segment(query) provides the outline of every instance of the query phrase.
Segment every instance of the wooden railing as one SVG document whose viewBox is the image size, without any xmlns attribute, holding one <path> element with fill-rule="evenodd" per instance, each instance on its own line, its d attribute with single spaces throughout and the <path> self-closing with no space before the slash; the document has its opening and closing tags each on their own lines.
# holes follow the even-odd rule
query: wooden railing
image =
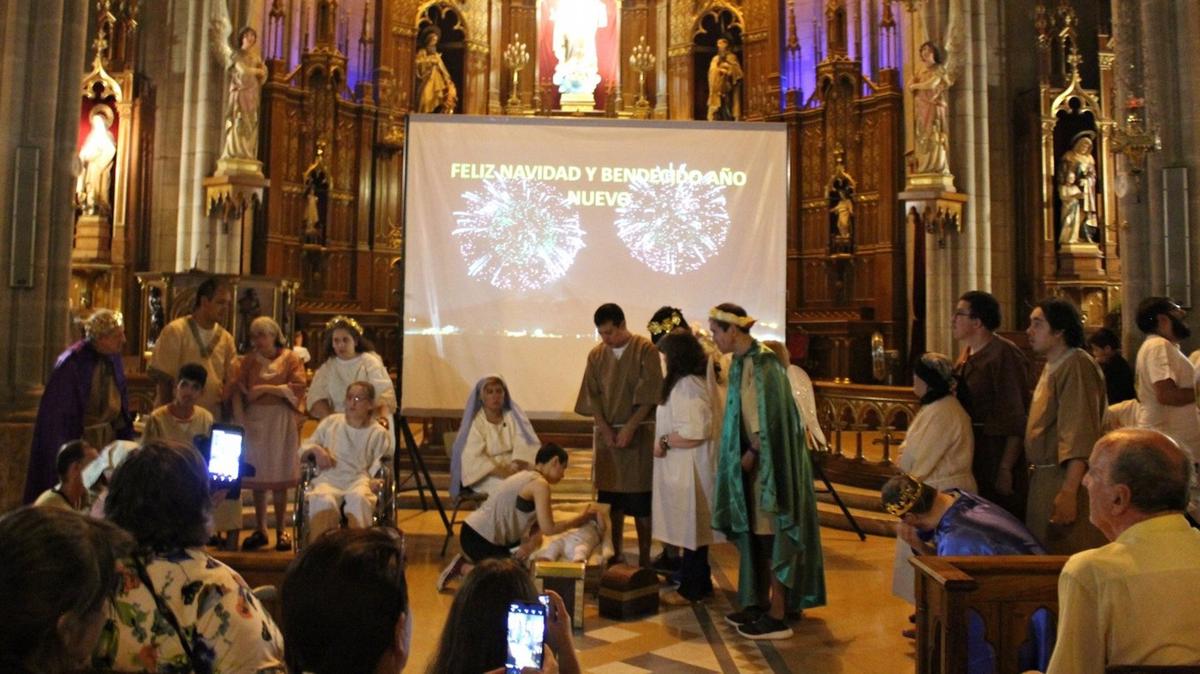
<svg viewBox="0 0 1200 674">
<path fill-rule="evenodd" d="M 816 381 L 814 385 L 818 418 L 830 445 L 829 453 L 822 459 L 825 472 L 833 481 L 877 490 L 895 472 L 896 451 L 920 405 L 910 388 Z"/>
<path fill-rule="evenodd" d="M 968 670 L 968 645 L 971 622 L 982 625 L 984 647 L 994 655 L 996 674 L 1015 674 L 1026 670 L 1033 663 L 1020 661 L 1022 653 L 1036 661 L 1039 648 L 1047 658 L 1057 616 L 1057 580 L 1067 556 L 1006 556 L 950 557 L 919 556 L 911 559 L 916 571 L 917 631 L 917 674 L 965 674 Z"/>
</svg>

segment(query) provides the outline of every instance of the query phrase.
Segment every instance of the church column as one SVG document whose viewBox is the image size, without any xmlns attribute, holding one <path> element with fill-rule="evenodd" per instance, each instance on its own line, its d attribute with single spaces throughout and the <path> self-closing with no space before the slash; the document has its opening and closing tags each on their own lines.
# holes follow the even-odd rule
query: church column
<svg viewBox="0 0 1200 674">
<path fill-rule="evenodd" d="M 225 271 L 217 268 L 218 253 L 216 249 L 217 221 L 208 217 L 202 180 L 215 169 L 221 137 L 222 105 L 225 91 L 224 73 L 211 51 L 208 33 L 211 3 L 225 0 L 197 0 L 188 4 L 186 40 L 182 56 L 184 77 L 180 147 L 180 159 L 175 270 L 180 271 L 196 266 L 209 271 Z"/>
<path fill-rule="evenodd" d="M 0 285 L 0 311 L 14 319 L 0 323 L 0 356 L 4 357 L 0 380 L 0 512 L 15 507 L 22 493 L 32 429 L 32 415 L 43 383 L 55 357 L 70 341 L 68 292 L 73 220 L 74 167 L 81 101 L 80 83 L 84 74 L 88 0 L 47 0 L 36 3 L 17 3 L 4 11 L 0 31 L 0 78 L 11 88 L 0 104 L 0 208 L 7 217 L 0 218 L 0 257 L 6 282 Z"/>
</svg>

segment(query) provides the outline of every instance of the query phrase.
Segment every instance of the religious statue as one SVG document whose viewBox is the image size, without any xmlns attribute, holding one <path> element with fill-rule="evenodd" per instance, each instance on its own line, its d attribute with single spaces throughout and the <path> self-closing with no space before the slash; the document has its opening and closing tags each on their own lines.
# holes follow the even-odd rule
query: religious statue
<svg viewBox="0 0 1200 674">
<path fill-rule="evenodd" d="M 114 114 L 111 107 L 103 103 L 98 103 L 92 107 L 89 115 L 90 123 L 90 131 L 78 154 L 80 165 L 76 187 L 76 205 L 84 215 L 99 215 L 111 213 L 109 198 L 112 169 L 116 152 L 116 141 L 110 129 L 114 120 Z"/>
<path fill-rule="evenodd" d="M 157 286 L 153 286 L 149 289 L 148 298 L 149 327 L 146 348 L 148 350 L 153 348 L 160 333 L 165 325 L 165 314 L 163 304 L 162 289 Z"/>
<path fill-rule="evenodd" d="M 428 26 L 421 32 L 415 61 L 417 84 L 417 113 L 432 113 L 453 114 L 457 103 L 457 92 L 456 87 L 437 47 L 441 31 L 435 26 Z"/>
<path fill-rule="evenodd" d="M 730 41 L 723 37 L 717 40 L 717 54 L 711 59 L 707 76 L 708 86 L 707 109 L 707 119 L 711 121 L 735 121 L 741 118 L 740 97 L 743 72 L 736 56 L 730 49 Z"/>
<path fill-rule="evenodd" d="M 948 90 L 954 82 L 945 64 L 945 58 L 940 48 L 932 42 L 925 42 L 919 52 L 921 66 L 909 86 L 913 93 L 915 128 L 914 174 L 947 174 L 949 138 L 948 129 Z"/>
<path fill-rule="evenodd" d="M 304 172 L 304 191 L 305 205 L 302 220 L 304 226 L 303 239 L 304 243 L 317 244 L 324 243 L 324 214 L 330 188 L 330 175 L 324 159 L 325 142 L 318 141 L 315 159 Z"/>
<path fill-rule="evenodd" d="M 1097 175 L 1095 160 L 1092 155 L 1094 132 L 1089 130 L 1078 133 L 1071 140 L 1071 149 L 1064 152 L 1060 160 L 1057 179 L 1061 208 L 1059 242 L 1064 244 L 1087 243 L 1098 237 L 1097 196 L 1096 197 Z"/>
<path fill-rule="evenodd" d="M 227 71 L 228 83 L 228 99 L 226 106 L 223 143 L 219 163 L 256 162 L 258 153 L 260 104 L 262 87 L 267 77 L 267 70 L 257 44 L 257 32 L 249 26 L 243 28 L 237 33 L 236 40 L 237 48 L 231 47 L 228 36 L 233 32 L 225 0 L 217 0 L 213 3 L 214 13 L 210 29 L 210 35 L 213 47 Z"/>
<path fill-rule="evenodd" d="M 250 326 L 254 319 L 262 315 L 261 302 L 255 288 L 246 288 L 237 302 L 238 307 L 239 337 L 238 349 L 239 353 L 249 353 L 254 349 L 251 341 Z"/>
<path fill-rule="evenodd" d="M 851 252 L 855 212 L 854 199 L 856 186 L 853 178 L 846 171 L 840 147 L 835 153 L 836 159 L 835 167 L 827 190 L 833 248 L 835 252 Z"/>
<path fill-rule="evenodd" d="M 558 6 L 552 13 L 551 19 L 554 25 L 553 34 L 553 50 L 557 61 L 552 80 L 562 94 L 580 94 L 594 101 L 593 94 L 600 81 L 596 41 L 596 30 L 607 26 L 607 7 L 599 0 L 559 0 Z"/>
</svg>

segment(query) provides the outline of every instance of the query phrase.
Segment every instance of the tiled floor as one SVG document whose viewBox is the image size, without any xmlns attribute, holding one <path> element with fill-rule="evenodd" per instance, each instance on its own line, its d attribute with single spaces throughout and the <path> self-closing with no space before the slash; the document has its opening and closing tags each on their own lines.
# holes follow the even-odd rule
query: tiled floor
<svg viewBox="0 0 1200 674">
<path fill-rule="evenodd" d="M 714 575 L 720 589 L 715 598 L 701 605 L 663 608 L 658 615 L 640 620 L 619 623 L 598 616 L 594 597 L 588 596 L 584 631 L 576 632 L 575 641 L 584 670 L 597 674 L 748 672 L 865 673 L 912 672 L 914 645 L 899 634 L 906 626 L 910 607 L 889 593 L 893 539 L 870 537 L 862 543 L 850 532 L 822 529 L 829 606 L 806 611 L 804 618 L 793 626 L 797 635 L 783 642 L 752 642 L 741 637 L 722 619 L 736 599 L 737 552 L 730 544 L 713 547 Z M 453 595 L 434 591 L 434 583 L 444 561 L 438 556 L 444 532 L 436 512 L 401 510 L 398 520 L 408 537 L 408 576 L 415 623 L 413 650 L 407 671 L 423 672 L 432 656 Z M 631 534 L 627 539 L 627 554 L 637 547 Z"/>
</svg>

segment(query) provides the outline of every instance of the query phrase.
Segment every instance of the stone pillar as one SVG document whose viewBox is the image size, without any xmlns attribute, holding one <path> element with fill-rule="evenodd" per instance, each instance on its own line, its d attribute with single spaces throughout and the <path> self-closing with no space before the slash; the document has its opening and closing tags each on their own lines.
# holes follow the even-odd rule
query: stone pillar
<svg viewBox="0 0 1200 674">
<path fill-rule="evenodd" d="M 74 165 L 81 107 L 80 84 L 84 73 L 89 3 L 85 0 L 46 0 L 36 3 L 17 3 L 6 8 L 0 20 L 0 77 L 10 88 L 0 102 L 0 209 L 6 216 L 0 219 L 0 253 L 4 282 L 0 287 L 0 312 L 15 319 L 0 323 L 0 352 L 5 366 L 0 367 L 0 512 L 16 506 L 22 494 L 31 438 L 32 418 L 43 383 L 56 357 L 70 341 L 68 295 L 73 219 Z M 32 219 L 16 222 L 9 216 L 19 195 L 15 191 L 18 152 L 27 158 L 37 155 L 37 173 L 22 173 L 34 188 Z M 16 252 L 10 244 L 16 227 L 32 233 L 32 275 L 20 274 L 25 283 L 18 287 L 11 286 L 13 265 L 24 262 L 28 248 Z"/>
</svg>

